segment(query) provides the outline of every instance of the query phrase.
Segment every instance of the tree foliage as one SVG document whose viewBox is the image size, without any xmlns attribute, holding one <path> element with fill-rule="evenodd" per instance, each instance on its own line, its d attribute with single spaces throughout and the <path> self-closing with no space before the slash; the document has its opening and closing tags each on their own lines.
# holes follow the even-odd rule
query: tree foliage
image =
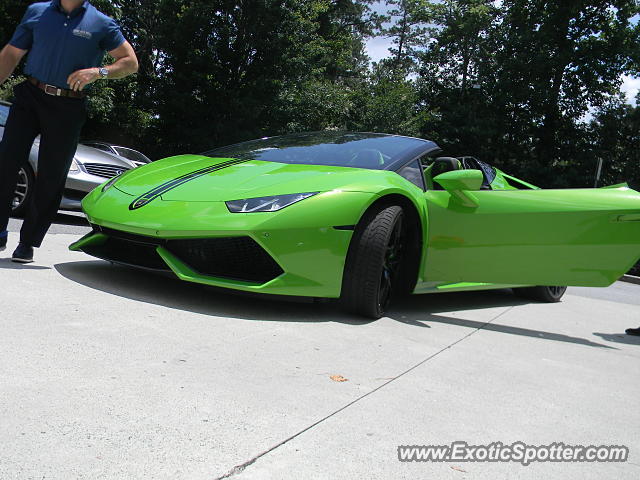
<svg viewBox="0 0 640 480">
<path fill-rule="evenodd" d="M 543 186 L 591 186 L 598 159 L 604 159 L 603 182 L 639 181 L 638 141 L 638 109 L 624 101 L 620 94 L 621 76 L 638 74 L 640 62 L 640 33 L 637 0 L 502 0 L 387 0 L 384 14 L 373 12 L 371 0 L 95 0 L 93 5 L 117 19 L 139 56 L 140 70 L 136 76 L 114 82 L 99 82 L 92 87 L 90 120 L 85 129 L 85 137 L 100 138 L 136 147 L 156 158 L 177 153 L 192 152 L 255 137 L 304 130 L 343 129 L 378 131 L 425 137 L 437 141 L 448 154 L 473 154 Z M 0 39 L 7 42 L 30 0 L 0 0 Z M 389 57 L 370 65 L 363 43 L 376 34 L 392 40 Z M 7 98 L 18 75 L 0 89 L 0 97 Z"/>
<path fill-rule="evenodd" d="M 497 163 L 546 185 L 575 185 L 585 167 L 576 145 L 587 146 L 583 137 L 591 134 L 587 118 L 619 94 L 622 74 L 635 71 L 638 48 L 638 27 L 630 20 L 639 12 L 635 0 L 577 0 L 569 2 L 554 2 L 542 0 L 506 0 L 500 4 L 485 0 L 445 0 L 426 6 L 427 18 L 433 23 L 431 41 L 419 55 L 420 86 L 426 109 L 439 111 L 438 123 L 428 125 L 425 132 L 456 148 L 468 148 Z"/>
</svg>

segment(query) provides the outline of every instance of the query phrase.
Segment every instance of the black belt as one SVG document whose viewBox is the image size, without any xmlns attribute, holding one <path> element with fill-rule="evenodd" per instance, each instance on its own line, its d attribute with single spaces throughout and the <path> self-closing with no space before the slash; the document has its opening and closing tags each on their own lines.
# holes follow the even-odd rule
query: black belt
<svg viewBox="0 0 640 480">
<path fill-rule="evenodd" d="M 73 90 L 60 88 L 55 86 L 44 83 L 33 77 L 28 77 L 28 81 L 33 85 L 44 91 L 45 93 L 49 95 L 61 97 L 80 98 L 86 98 L 86 93 L 79 91 L 75 91 Z"/>
</svg>

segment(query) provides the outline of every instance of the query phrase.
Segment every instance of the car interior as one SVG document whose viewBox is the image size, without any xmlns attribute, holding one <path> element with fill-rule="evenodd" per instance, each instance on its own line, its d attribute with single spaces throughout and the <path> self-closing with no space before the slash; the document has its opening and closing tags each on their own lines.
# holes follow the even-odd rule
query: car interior
<svg viewBox="0 0 640 480">
<path fill-rule="evenodd" d="M 467 156 L 457 158 L 451 157 L 439 157 L 435 158 L 427 157 L 422 160 L 427 189 L 434 190 L 444 190 L 438 183 L 433 181 L 434 178 L 443 173 L 458 170 L 471 170 L 469 169 L 480 170 L 483 174 L 483 183 L 481 187 L 482 190 L 491 190 L 491 183 L 495 177 L 495 171 L 491 166 L 473 157 Z"/>
</svg>

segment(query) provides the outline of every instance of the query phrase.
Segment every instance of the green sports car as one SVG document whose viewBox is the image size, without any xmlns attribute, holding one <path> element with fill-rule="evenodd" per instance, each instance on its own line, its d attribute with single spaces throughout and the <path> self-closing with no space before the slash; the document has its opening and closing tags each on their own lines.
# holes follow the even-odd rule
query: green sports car
<svg viewBox="0 0 640 480">
<path fill-rule="evenodd" d="M 512 287 L 516 292 L 546 301 L 558 301 L 568 285 L 607 287 L 629 269 L 640 257 L 640 193 L 625 186 L 598 189 L 542 190 L 472 157 L 441 157 L 441 149 L 431 141 L 394 135 L 327 131 L 258 139 L 221 148 L 202 154 L 170 157 L 126 172 L 94 190 L 82 202 L 93 231 L 69 247 L 115 263 L 166 272 L 186 281 L 267 294 L 339 299 L 349 311 L 379 319 L 395 295 Z"/>
</svg>

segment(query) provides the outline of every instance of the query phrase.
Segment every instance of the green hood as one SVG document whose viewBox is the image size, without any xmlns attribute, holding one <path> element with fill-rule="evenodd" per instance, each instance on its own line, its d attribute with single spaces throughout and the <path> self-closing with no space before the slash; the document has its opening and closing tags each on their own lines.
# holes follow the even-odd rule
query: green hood
<svg viewBox="0 0 640 480">
<path fill-rule="evenodd" d="M 283 194 L 327 191 L 337 189 L 349 191 L 368 191 L 371 187 L 365 187 L 362 182 L 370 183 L 371 177 L 394 175 L 392 172 L 332 166 L 289 164 L 253 160 L 232 162 L 228 159 L 224 159 L 193 155 L 183 155 L 164 159 L 130 171 L 115 183 L 115 187 L 123 192 L 133 196 L 140 196 L 167 183 L 198 171 L 202 173 L 190 176 L 188 180 L 164 191 L 161 196 L 162 200 L 171 201 L 221 201 Z"/>
</svg>

